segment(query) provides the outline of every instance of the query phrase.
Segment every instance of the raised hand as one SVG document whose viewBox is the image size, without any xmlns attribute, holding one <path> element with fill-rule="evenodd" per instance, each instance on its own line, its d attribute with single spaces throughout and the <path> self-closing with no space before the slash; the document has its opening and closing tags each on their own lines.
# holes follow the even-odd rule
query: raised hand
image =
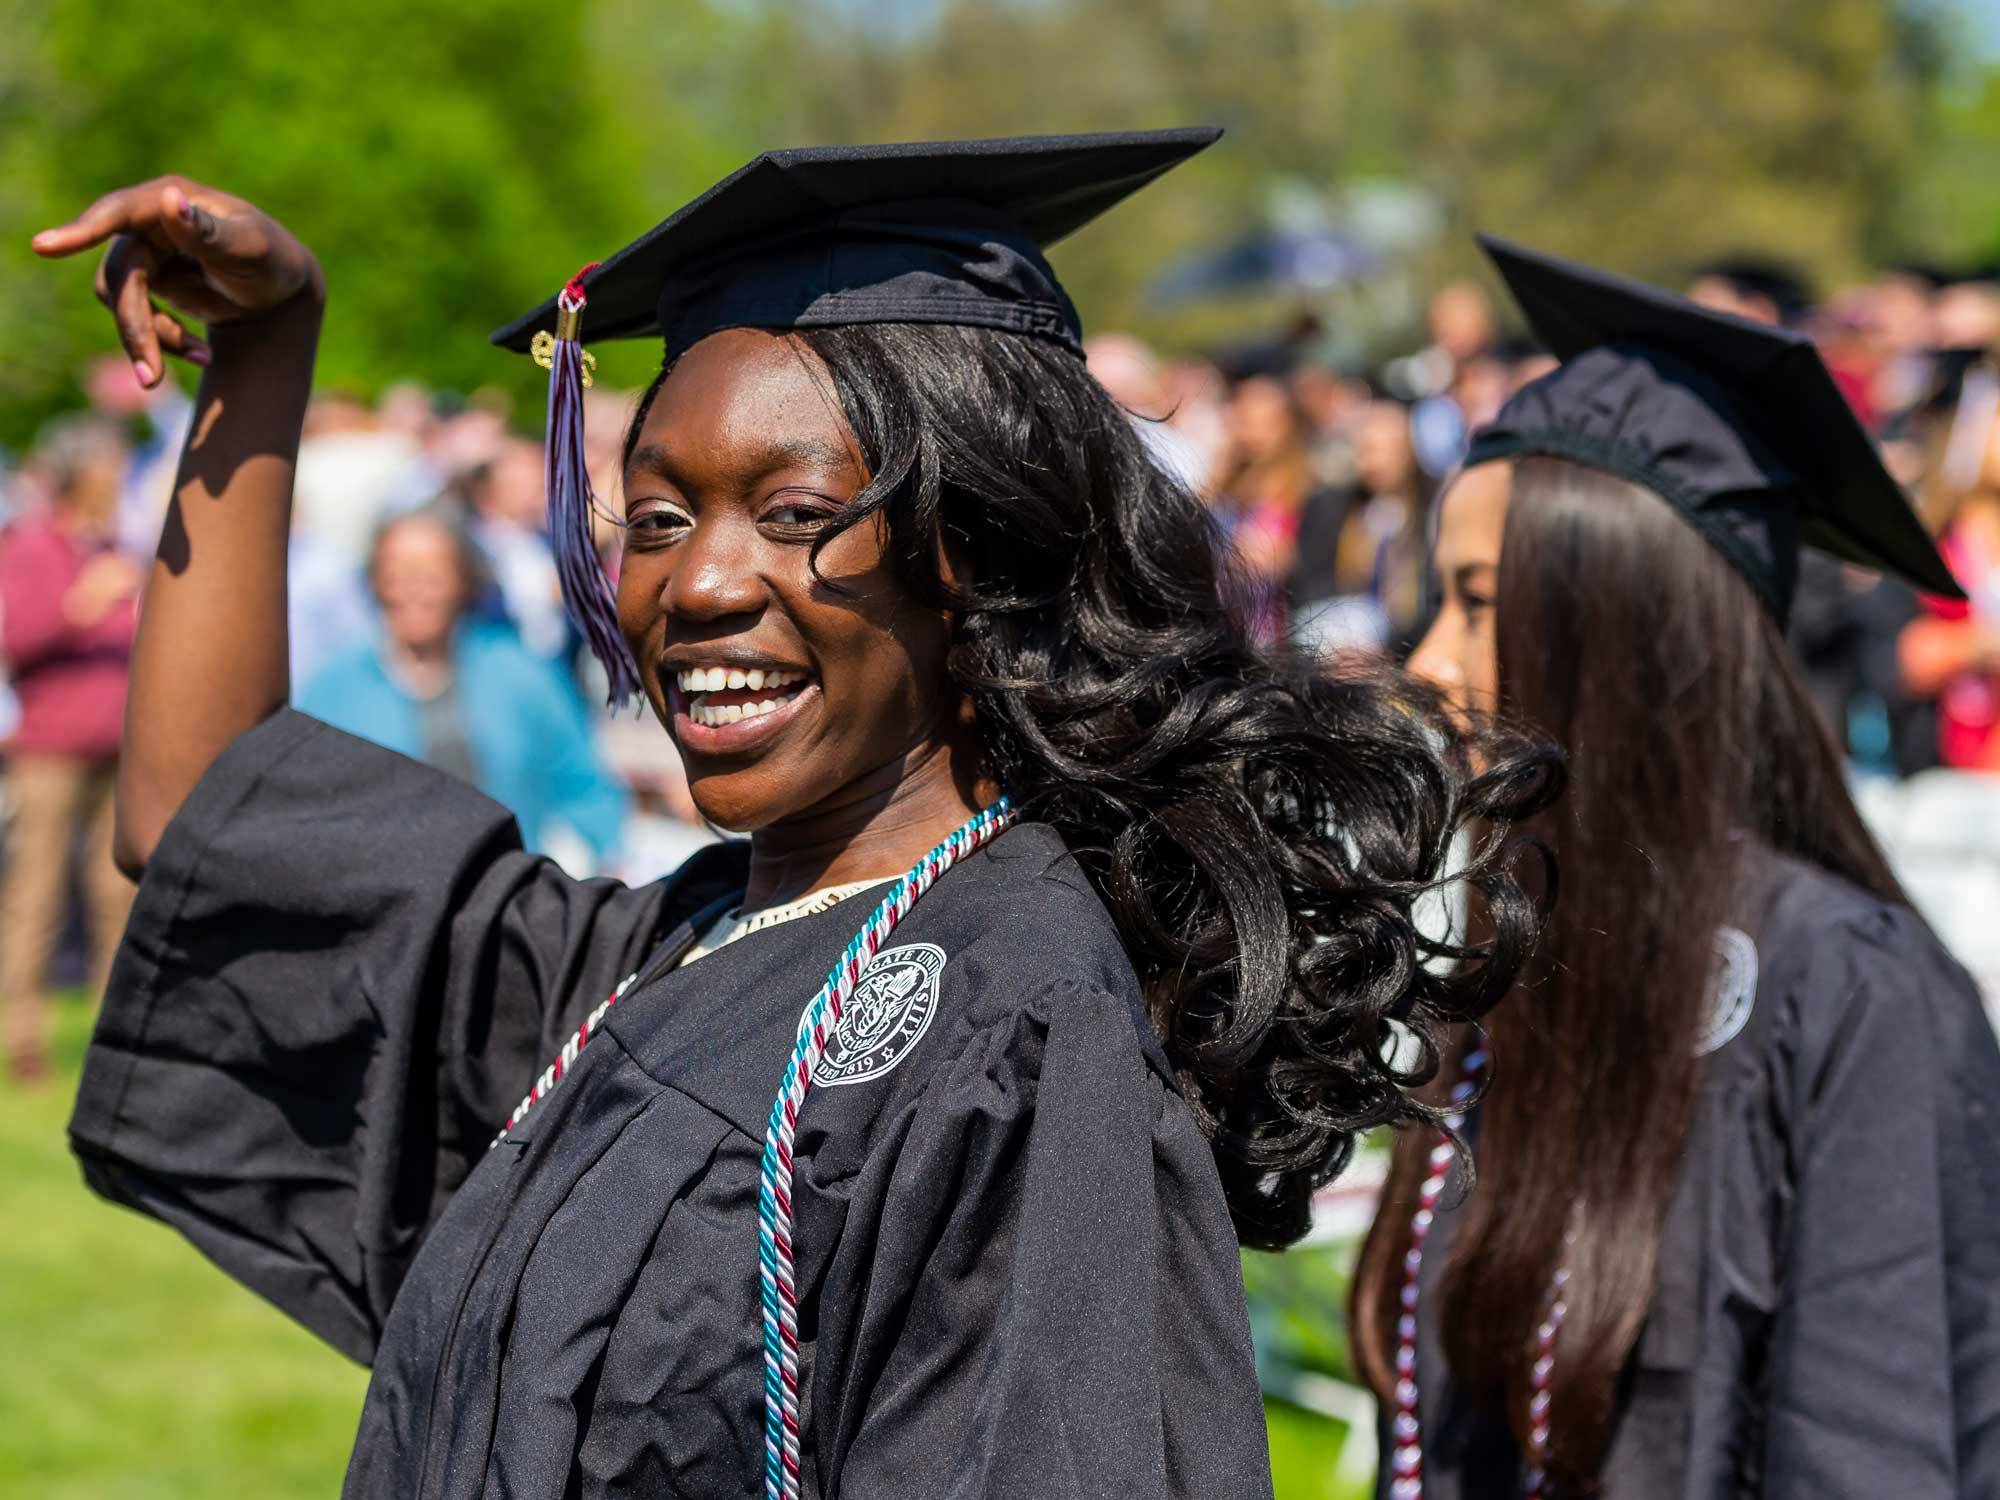
<svg viewBox="0 0 2000 1500">
<path fill-rule="evenodd" d="M 157 385 L 169 354 L 205 367 L 135 639 L 119 770 L 114 847 L 121 866 L 136 876 L 200 777 L 231 740 L 286 704 L 289 694 L 285 575 L 292 485 L 325 299 L 323 276 L 311 252 L 281 225 L 245 200 L 172 175 L 106 194 L 72 222 L 34 236 L 33 249 L 54 259 L 104 245 L 96 286 L 143 386 Z M 74 602 L 85 613 L 103 606 L 116 581 L 107 574 Z M 181 319 L 204 321 L 208 338 L 197 337 Z"/>
<path fill-rule="evenodd" d="M 211 325 L 249 321 L 300 299 L 324 300 L 324 279 L 312 252 L 285 227 L 247 201 L 179 176 L 167 176 L 105 194 L 71 222 L 36 234 L 31 247 L 46 258 L 66 257 L 108 242 L 97 271 L 96 294 L 114 316 L 121 342 L 142 385 L 152 387 L 163 377 L 165 353 L 205 366 L 210 362 L 209 346 L 171 313 L 155 306 L 155 297 L 186 316 Z"/>
</svg>

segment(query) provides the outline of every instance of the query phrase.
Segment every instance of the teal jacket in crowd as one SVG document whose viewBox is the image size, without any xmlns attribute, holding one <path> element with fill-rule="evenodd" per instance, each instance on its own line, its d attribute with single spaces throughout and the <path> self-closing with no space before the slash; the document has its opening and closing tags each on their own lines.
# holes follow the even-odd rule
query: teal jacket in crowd
<svg viewBox="0 0 2000 1500">
<path fill-rule="evenodd" d="M 601 858 L 619 846 L 628 807 L 627 796 L 598 755 L 578 692 L 552 665 L 529 652 L 505 627 L 468 623 L 458 629 L 453 648 L 456 698 L 482 790 L 516 814 L 524 841 L 531 850 L 544 846 L 555 823 L 570 826 Z M 297 694 L 296 707 L 326 723 L 418 760 L 425 757 L 419 705 L 390 675 L 380 637 L 335 656 Z"/>
</svg>

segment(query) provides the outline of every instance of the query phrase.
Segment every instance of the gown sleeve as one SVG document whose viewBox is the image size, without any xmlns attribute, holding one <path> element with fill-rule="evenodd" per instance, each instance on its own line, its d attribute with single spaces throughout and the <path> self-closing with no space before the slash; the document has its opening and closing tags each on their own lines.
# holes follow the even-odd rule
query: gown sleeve
<svg viewBox="0 0 2000 1500">
<path fill-rule="evenodd" d="M 1802 1027 L 1791 1071 L 1795 1196 L 1786 1242 L 1784 1283 L 1773 1329 L 1764 1495 L 1770 1500 L 1895 1496 L 1913 1500 L 2000 1494 L 2000 1337 L 1992 1312 L 2000 1287 L 2000 1141 L 1992 1113 L 2000 1104 L 2000 1050 L 1970 982 L 1906 910 L 1883 909 L 1845 939 L 1825 944 L 1806 977 L 1832 1021 Z"/>
<path fill-rule="evenodd" d="M 673 890 L 570 880 L 550 862 L 524 854 L 510 814 L 466 784 L 287 709 L 244 734 L 216 761 L 169 827 L 145 872 L 87 1060 L 70 1134 L 88 1181 L 101 1194 L 172 1224 L 231 1275 L 364 1363 L 419 1242 L 563 1035 L 637 965 L 655 937 Z"/>
<path fill-rule="evenodd" d="M 814 1419 L 823 1495 L 888 1500 L 954 1500 L 1007 1495 L 1067 1500 L 1136 1496 L 1268 1500 L 1272 1484 L 1234 1235 L 1209 1150 L 1184 1102 L 1148 1067 L 1133 1007 L 1090 986 L 1070 983 L 982 1032 L 929 1082 L 878 1180 L 858 1185 L 820 1305 L 844 1310 L 820 1321 Z"/>
</svg>

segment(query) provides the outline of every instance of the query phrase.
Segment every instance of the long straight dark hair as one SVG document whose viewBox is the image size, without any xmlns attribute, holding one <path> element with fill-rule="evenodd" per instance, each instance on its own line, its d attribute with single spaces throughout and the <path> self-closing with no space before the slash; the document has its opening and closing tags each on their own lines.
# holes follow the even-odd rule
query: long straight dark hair
<svg viewBox="0 0 2000 1500">
<path fill-rule="evenodd" d="M 1505 526 L 1495 619 L 1503 708 L 1558 743 L 1570 756 L 1569 794 L 1538 826 L 1562 873 L 1562 895 L 1524 980 L 1490 1018 L 1492 1081 L 1479 1107 L 1476 1183 L 1442 1279 L 1441 1326 L 1454 1380 L 1526 1439 L 1534 1338 L 1559 1260 L 1572 1272 L 1549 1412 L 1551 1471 L 1570 1493 L 1594 1489 L 1616 1424 L 1619 1382 L 1652 1300 L 1663 1220 L 1677 1188 L 1700 1068 L 1695 1045 L 1707 1008 L 1716 927 L 1733 916 L 1734 872 L 1747 842 L 1826 868 L 1892 902 L 1904 897 L 1845 789 L 1840 759 L 1774 623 L 1743 578 L 1659 497 L 1632 483 L 1556 459 L 1518 462 Z M 1355 1346 L 1372 1385 L 1389 1391 L 1399 1269 L 1428 1141 L 1403 1139 L 1355 1284 Z"/>
</svg>

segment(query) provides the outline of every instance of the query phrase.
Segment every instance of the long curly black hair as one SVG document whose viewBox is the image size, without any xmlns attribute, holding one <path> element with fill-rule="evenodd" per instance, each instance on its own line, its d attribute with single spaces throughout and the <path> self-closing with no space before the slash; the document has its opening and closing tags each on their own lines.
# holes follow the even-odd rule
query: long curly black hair
<svg viewBox="0 0 2000 1500">
<path fill-rule="evenodd" d="M 1253 1247 L 1282 1248 L 1308 1228 L 1311 1193 L 1345 1166 L 1357 1131 L 1440 1116 L 1418 1091 L 1435 1073 L 1446 1028 L 1480 1015 L 1507 991 L 1537 931 L 1546 884 L 1527 871 L 1510 827 L 1547 804 L 1562 778 L 1554 751 L 1450 715 L 1432 693 L 1387 668 L 1339 667 L 1258 649 L 1248 633 L 1217 528 L 1199 501 L 1151 460 L 1133 422 L 1069 351 L 1032 338 L 948 325 L 884 324 L 795 331 L 791 337 L 823 367 L 872 478 L 819 542 L 879 514 L 904 587 L 953 621 L 949 669 L 976 714 L 990 773 L 1026 815 L 1057 826 L 1114 917 L 1187 1100 L 1210 1138 L 1240 1238 Z M 1450 878 L 1479 894 L 1481 942 L 1423 931 L 1413 910 Z M 1473 834 L 1463 865 L 1448 868 L 1461 829 Z M 671 361 L 638 406 L 635 436 Z"/>
</svg>

